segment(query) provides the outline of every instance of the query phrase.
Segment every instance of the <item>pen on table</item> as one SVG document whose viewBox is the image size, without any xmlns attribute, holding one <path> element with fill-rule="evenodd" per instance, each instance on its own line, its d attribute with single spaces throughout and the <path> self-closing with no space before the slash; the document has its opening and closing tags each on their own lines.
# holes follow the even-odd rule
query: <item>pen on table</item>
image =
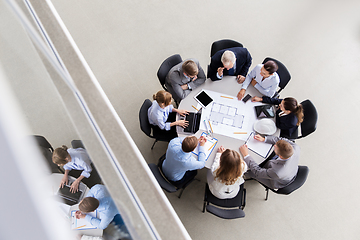
<svg viewBox="0 0 360 240">
<path fill-rule="evenodd" d="M 214 142 L 208 150 L 209 151 L 212 149 L 216 142 Z"/>
<path fill-rule="evenodd" d="M 234 132 L 234 134 L 247 134 L 247 132 Z"/>
<path fill-rule="evenodd" d="M 212 134 L 213 132 L 212 126 L 210 122 L 210 121 L 208 121 L 211 129 Z"/>
<path fill-rule="evenodd" d="M 208 135 L 210 135 L 206 122 L 206 120 L 204 120 L 204 124 Z"/>
<path fill-rule="evenodd" d="M 87 225 L 82 225 L 84 226 L 80 226 L 76 228 L 73 229 L 79 229 L 85 227 Z"/>
<path fill-rule="evenodd" d="M 222 96 L 221 97 L 230 99 L 234 99 L 232 97 Z"/>
<path fill-rule="evenodd" d="M 199 111 L 193 104 L 192 106 L 195 110 Z"/>
</svg>

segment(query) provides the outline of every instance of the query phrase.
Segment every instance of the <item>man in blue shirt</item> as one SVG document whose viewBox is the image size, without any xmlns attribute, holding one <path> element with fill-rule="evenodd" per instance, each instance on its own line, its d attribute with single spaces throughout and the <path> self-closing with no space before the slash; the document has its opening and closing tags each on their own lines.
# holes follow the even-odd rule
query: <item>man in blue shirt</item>
<svg viewBox="0 0 360 240">
<path fill-rule="evenodd" d="M 76 212 L 76 216 L 78 219 L 83 218 L 88 221 L 92 225 L 100 229 L 105 229 L 110 223 L 116 215 L 120 215 L 116 207 L 107 190 L 104 185 L 98 184 L 91 188 L 86 197 L 80 202 L 79 207 L 79 211 Z M 100 219 L 86 214 L 94 211 L 97 210 L 100 216 Z"/>
<path fill-rule="evenodd" d="M 198 139 L 194 136 L 190 136 L 185 138 L 175 138 L 170 141 L 166 154 L 166 158 L 162 165 L 162 170 L 165 175 L 167 179 L 171 181 L 173 185 L 180 188 L 181 187 L 190 180 L 195 177 L 197 173 L 197 169 L 200 169 L 204 167 L 206 162 L 205 150 L 204 146 L 206 141 L 206 137 L 202 136 Z M 196 148 L 199 143 L 199 149 L 198 160 L 193 156 L 191 152 Z"/>
</svg>

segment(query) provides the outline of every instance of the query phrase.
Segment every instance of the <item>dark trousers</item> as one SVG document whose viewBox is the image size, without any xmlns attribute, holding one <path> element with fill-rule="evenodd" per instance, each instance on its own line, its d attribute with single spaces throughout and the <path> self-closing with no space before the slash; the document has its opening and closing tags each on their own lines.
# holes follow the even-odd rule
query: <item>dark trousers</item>
<svg viewBox="0 0 360 240">
<path fill-rule="evenodd" d="M 168 131 L 160 129 L 158 126 L 153 126 L 153 133 L 155 137 L 158 136 L 162 136 L 160 137 L 165 139 L 163 140 L 167 140 L 169 141 L 173 139 L 174 138 L 178 137 L 176 130 L 176 126 L 172 126 L 170 130 Z M 176 120 L 176 113 L 172 112 L 171 112 L 168 117 L 167 122 L 175 122 Z"/>
<path fill-rule="evenodd" d="M 194 179 L 197 174 L 197 170 L 190 170 L 192 171 L 187 171 L 181 180 L 177 181 L 170 181 L 175 187 L 180 188 L 181 188 L 189 182 Z"/>
</svg>

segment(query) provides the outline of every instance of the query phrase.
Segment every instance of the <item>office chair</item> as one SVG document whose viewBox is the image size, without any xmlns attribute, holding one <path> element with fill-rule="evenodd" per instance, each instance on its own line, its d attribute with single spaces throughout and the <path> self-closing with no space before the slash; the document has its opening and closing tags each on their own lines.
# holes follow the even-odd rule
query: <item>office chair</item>
<svg viewBox="0 0 360 240">
<path fill-rule="evenodd" d="M 182 62 L 182 59 L 180 55 L 178 54 L 174 54 L 176 55 L 173 55 L 164 60 L 163 62 L 160 66 L 158 70 L 157 75 L 161 85 L 165 91 L 168 91 L 165 85 L 165 80 L 167 75 L 171 68 L 178 64 Z"/>
<path fill-rule="evenodd" d="M 64 171 L 58 166 L 52 162 L 52 154 L 54 150 L 50 143 L 49 143 L 45 137 L 38 135 L 33 135 L 36 141 L 39 146 L 40 151 L 43 155 L 52 174 L 53 173 L 64 173 Z"/>
<path fill-rule="evenodd" d="M 298 129 L 294 132 L 290 138 L 291 139 L 299 139 L 307 136 L 315 131 L 317 127 L 317 122 L 318 116 L 316 108 L 310 100 L 305 100 L 300 103 L 303 106 L 304 116 L 303 122 L 300 125 L 301 130 L 301 134 L 302 135 L 298 136 Z"/>
<path fill-rule="evenodd" d="M 209 212 L 221 218 L 226 219 L 232 219 L 245 217 L 245 214 L 243 210 L 245 206 L 246 193 L 246 189 L 244 188 L 244 184 L 240 185 L 240 189 L 238 193 L 234 198 L 228 199 L 220 199 L 214 196 L 209 189 L 209 187 L 207 183 L 206 182 L 205 190 L 203 210 L 203 214 L 205 211 L 205 209 Z M 215 205 L 217 205 L 216 206 L 210 205 L 208 204 L 211 203 Z M 215 207 L 219 206 L 223 208 L 221 208 Z"/>
<path fill-rule="evenodd" d="M 139 113 L 139 118 L 140 126 L 141 130 L 149 137 L 152 138 L 156 139 L 155 140 L 151 148 L 152 149 L 153 149 L 156 142 L 159 141 L 163 141 L 168 142 L 172 139 L 169 139 L 168 135 L 162 135 L 160 131 L 160 133 L 155 133 L 155 135 L 153 130 L 152 132 L 152 126 L 149 122 L 148 117 L 148 110 L 152 103 L 149 99 L 145 99 L 144 102 L 141 107 Z"/>
<path fill-rule="evenodd" d="M 307 178 L 309 172 L 309 168 L 306 166 L 298 166 L 298 171 L 294 181 L 289 185 L 285 187 L 277 189 L 278 190 L 272 189 L 270 188 L 259 182 L 259 183 L 265 187 L 266 195 L 265 201 L 266 200 L 268 200 L 269 189 L 273 192 L 279 194 L 288 195 L 302 186 L 305 182 Z"/>
<path fill-rule="evenodd" d="M 240 43 L 236 41 L 228 39 L 222 39 L 224 40 L 219 40 L 212 43 L 211 48 L 210 55 L 210 59 L 217 51 L 221 50 L 234 47 L 243 47 L 243 44 Z"/>
<path fill-rule="evenodd" d="M 86 149 L 83 144 L 81 140 L 72 140 L 71 142 L 72 148 L 76 149 L 77 148 L 81 148 Z"/>
<path fill-rule="evenodd" d="M 217 52 L 224 49 L 235 47 L 243 47 L 243 44 L 240 43 L 236 41 L 228 39 L 221 39 L 223 40 L 219 40 L 212 43 L 211 48 L 210 54 L 210 58 Z M 210 63 L 207 67 L 207 78 L 209 78 Z"/>
<path fill-rule="evenodd" d="M 279 90 L 276 91 L 273 97 L 279 97 L 280 92 L 283 90 L 290 80 L 291 78 L 291 76 L 284 64 L 277 60 L 269 57 L 268 57 L 264 59 L 262 63 L 263 64 L 270 60 L 274 61 L 278 66 L 278 70 L 276 71 L 279 76 L 280 80 L 279 86 Z"/>
<path fill-rule="evenodd" d="M 181 198 L 181 196 L 184 190 L 194 179 L 194 178 L 183 184 L 182 186 L 178 187 L 177 187 L 170 183 L 170 182 L 165 176 L 162 171 L 162 166 L 164 159 L 165 161 L 166 154 L 165 154 L 161 156 L 157 165 L 152 163 L 148 164 L 149 167 L 156 179 L 161 187 L 161 188 L 170 193 L 176 192 L 177 191 L 181 189 L 181 191 L 178 197 L 179 198 Z"/>
</svg>

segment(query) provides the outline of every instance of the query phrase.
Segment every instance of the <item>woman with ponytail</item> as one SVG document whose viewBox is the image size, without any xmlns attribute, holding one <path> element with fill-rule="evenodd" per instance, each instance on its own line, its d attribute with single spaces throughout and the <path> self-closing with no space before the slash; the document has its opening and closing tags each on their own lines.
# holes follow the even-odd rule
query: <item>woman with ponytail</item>
<svg viewBox="0 0 360 240">
<path fill-rule="evenodd" d="M 92 171 L 91 162 L 90 158 L 85 149 L 81 148 L 73 149 L 66 146 L 62 144 L 62 147 L 56 148 L 53 153 L 52 160 L 55 164 L 64 168 L 65 172 L 60 184 L 61 189 L 63 186 L 68 184 L 68 177 L 70 170 L 74 169 L 75 170 L 82 170 L 81 175 L 71 184 L 70 188 L 70 192 L 74 193 L 78 191 L 78 188 L 81 180 L 85 178 L 89 178 Z"/>
<path fill-rule="evenodd" d="M 266 96 L 260 97 L 254 96 L 252 99 L 253 102 L 260 102 L 272 104 L 280 106 L 276 113 L 276 125 L 281 131 L 280 136 L 283 137 L 290 138 L 297 129 L 300 124 L 303 120 L 304 115 L 303 112 L 303 108 L 301 104 L 298 104 L 297 100 L 291 97 L 288 97 L 283 99 L 271 98 Z"/>
<path fill-rule="evenodd" d="M 161 90 L 152 96 L 154 100 L 151 106 L 148 110 L 148 119 L 150 124 L 154 125 L 154 133 L 161 132 L 161 135 L 166 135 L 168 138 L 170 140 L 177 137 L 176 129 L 176 125 L 186 128 L 188 126 L 188 122 L 184 120 L 180 120 L 176 121 L 176 113 L 179 113 L 182 117 L 189 113 L 185 110 L 181 110 L 174 108 L 172 104 L 171 105 L 172 96 L 168 91 Z"/>
</svg>

